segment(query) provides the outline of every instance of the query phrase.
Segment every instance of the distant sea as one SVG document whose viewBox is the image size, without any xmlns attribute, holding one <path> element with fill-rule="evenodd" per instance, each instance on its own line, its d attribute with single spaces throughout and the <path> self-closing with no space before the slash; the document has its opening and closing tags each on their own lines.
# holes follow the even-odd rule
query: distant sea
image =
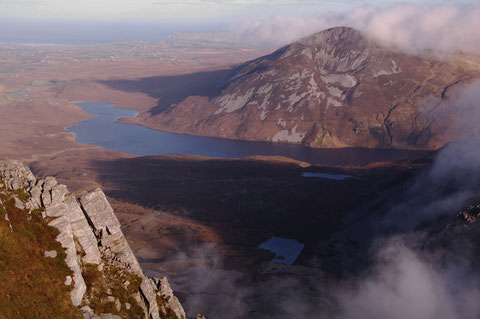
<svg viewBox="0 0 480 319">
<path fill-rule="evenodd" d="M 32 21 L 5 20 L 0 22 L 0 44 L 5 45 L 27 45 L 34 46 L 39 45 L 46 46 L 69 45 L 84 45 L 132 40 L 152 42 L 163 41 L 168 41 L 171 34 L 178 32 L 192 32 L 213 31 L 223 27 L 218 25 L 198 25 L 136 22 L 91 22 Z"/>
</svg>

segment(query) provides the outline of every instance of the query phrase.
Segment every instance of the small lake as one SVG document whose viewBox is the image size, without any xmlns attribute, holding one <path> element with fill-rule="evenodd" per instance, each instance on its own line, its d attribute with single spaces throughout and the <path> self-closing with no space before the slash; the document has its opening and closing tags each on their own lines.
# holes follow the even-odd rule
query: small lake
<svg viewBox="0 0 480 319">
<path fill-rule="evenodd" d="M 300 254 L 304 246 L 304 244 L 292 239 L 288 239 L 277 237 L 273 237 L 258 246 L 263 249 L 268 250 L 272 252 L 276 255 L 273 260 L 277 262 L 290 265 L 294 263 L 297 258 Z"/>
<path fill-rule="evenodd" d="M 138 155 L 184 154 L 226 158 L 239 158 L 256 155 L 277 156 L 283 156 L 315 164 L 328 165 L 360 165 L 375 161 L 391 161 L 404 159 L 425 153 L 416 151 L 386 150 L 360 148 L 322 149 L 311 148 L 295 144 L 274 143 L 233 140 L 173 133 L 156 130 L 137 125 L 117 123 L 116 120 L 122 117 L 135 117 L 138 113 L 133 110 L 114 108 L 112 104 L 104 103 L 94 103 L 87 102 L 75 104 L 90 114 L 95 115 L 93 118 L 80 122 L 76 125 L 68 128 L 68 131 L 75 133 L 77 142 L 99 146 L 107 150 L 113 150 Z"/>
<path fill-rule="evenodd" d="M 340 174 L 328 173 L 306 172 L 303 172 L 301 176 L 303 177 L 312 178 L 322 178 L 336 180 L 342 180 L 347 179 L 353 177 L 349 175 Z"/>
</svg>

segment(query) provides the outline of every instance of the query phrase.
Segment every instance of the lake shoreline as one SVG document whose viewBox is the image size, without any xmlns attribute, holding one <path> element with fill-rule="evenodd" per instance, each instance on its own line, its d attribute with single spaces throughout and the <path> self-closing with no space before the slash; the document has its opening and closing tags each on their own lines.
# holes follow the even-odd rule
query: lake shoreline
<svg viewBox="0 0 480 319">
<path fill-rule="evenodd" d="M 246 141 L 193 135 L 169 132 L 152 129 L 138 124 L 125 124 L 117 121 L 122 118 L 135 118 L 139 113 L 135 110 L 114 107 L 114 104 L 97 102 L 82 102 L 75 104 L 94 117 L 71 126 L 67 130 L 76 134 L 75 142 L 99 146 L 107 150 L 112 150 L 140 156 L 159 155 L 194 155 L 221 158 L 243 158 L 251 156 L 280 156 L 317 165 L 337 166 L 354 165 L 363 165 L 374 162 L 383 161 L 396 161 L 424 155 L 425 151 L 371 149 L 363 148 L 317 149 L 297 144 Z"/>
</svg>

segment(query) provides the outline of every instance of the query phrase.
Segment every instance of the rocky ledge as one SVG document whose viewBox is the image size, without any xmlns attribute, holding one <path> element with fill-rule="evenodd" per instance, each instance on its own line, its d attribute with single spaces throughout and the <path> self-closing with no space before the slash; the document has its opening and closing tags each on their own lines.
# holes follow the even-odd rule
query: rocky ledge
<svg viewBox="0 0 480 319">
<path fill-rule="evenodd" d="M 139 318 L 163 319 L 168 318 L 185 319 L 186 315 L 182 306 L 172 290 L 166 277 L 162 278 L 146 277 L 121 230 L 120 224 L 102 189 L 97 189 L 79 198 L 70 193 L 65 185 L 58 184 L 55 178 L 37 179 L 27 166 L 17 161 L 0 162 L 0 186 L 9 191 L 15 191 L 24 196 L 14 195 L 15 205 L 29 214 L 40 211 L 45 222 L 58 229 L 59 235 L 55 238 L 65 250 L 65 262 L 73 274 L 65 278 L 65 285 L 71 286 L 70 295 L 72 303 L 80 309 L 84 318 L 122 318 L 110 312 L 99 312 L 98 309 L 116 309 L 118 313 L 123 309 L 130 309 L 138 306 Z M 120 281 L 121 287 L 129 287 L 134 285 L 133 281 L 138 282 L 136 287 L 126 298 L 119 298 L 109 287 L 114 285 L 113 281 Z M 57 257 L 57 251 L 45 251 L 45 257 Z M 101 305 L 111 303 L 110 308 Z M 128 301 L 134 300 L 135 305 Z M 103 283 L 100 288 L 97 283 Z"/>
</svg>

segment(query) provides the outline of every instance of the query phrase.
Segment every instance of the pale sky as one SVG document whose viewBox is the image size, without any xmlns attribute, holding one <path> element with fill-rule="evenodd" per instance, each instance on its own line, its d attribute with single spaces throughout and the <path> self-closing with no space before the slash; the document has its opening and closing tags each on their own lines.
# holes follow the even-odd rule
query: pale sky
<svg viewBox="0 0 480 319">
<path fill-rule="evenodd" d="M 399 1 L 392 0 L 287 0 L 181 0 L 177 1 L 171 0 L 0 0 L 0 18 L 8 19 L 85 20 L 108 21 L 116 20 L 168 22 L 205 22 L 222 23 L 249 18 L 264 18 L 274 15 L 300 16 L 325 13 L 331 11 L 342 11 L 351 9 L 367 3 L 374 6 L 386 6 Z M 408 0 L 403 2 L 434 4 L 457 3 L 460 1 L 446 0 Z M 469 0 L 465 2 L 478 2 L 479 0 Z"/>
<path fill-rule="evenodd" d="M 55 44 L 81 44 L 130 40 L 156 41 L 169 39 L 169 35 L 176 32 L 223 31 L 239 25 L 248 26 L 254 21 L 267 21 L 272 18 L 305 19 L 332 12 L 337 13 L 347 12 L 367 4 L 376 8 L 387 8 L 399 2 L 399 0 L 181 0 L 177 1 L 173 0 L 0 0 L 0 44 L 23 44 L 32 43 Z M 433 7 L 448 4 L 459 6 L 460 2 L 478 7 L 480 0 L 401 0 L 404 3 L 411 3 L 419 6 L 428 5 Z"/>
</svg>

